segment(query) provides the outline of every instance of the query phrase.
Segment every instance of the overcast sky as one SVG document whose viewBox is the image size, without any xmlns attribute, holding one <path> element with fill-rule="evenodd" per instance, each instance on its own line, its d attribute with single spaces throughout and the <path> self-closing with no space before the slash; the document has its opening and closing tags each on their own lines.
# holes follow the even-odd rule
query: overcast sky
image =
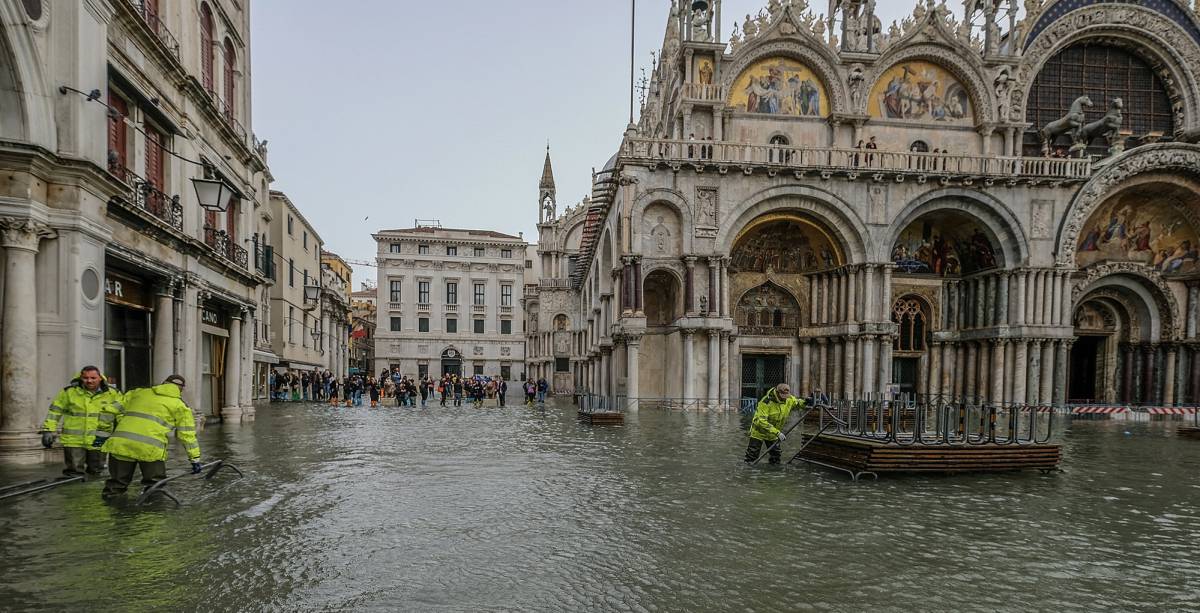
<svg viewBox="0 0 1200 613">
<path fill-rule="evenodd" d="M 323 0 L 251 0 L 252 43 L 253 131 L 269 143 L 269 162 L 276 181 L 272 188 L 286 192 L 317 230 L 328 248 L 350 259 L 374 261 L 375 247 L 370 235 L 379 229 L 410 227 L 415 219 L 439 219 L 444 226 L 488 229 L 516 234 L 536 243 L 537 191 L 547 140 L 551 145 L 560 210 L 590 193 L 590 169 L 601 166 L 617 149 L 629 114 L 629 3 L 618 0 L 421 1 L 417 0 L 363 0 L 334 3 Z M 637 74 L 662 43 L 669 6 L 668 0 L 637 0 Z M 727 0 L 723 6 L 724 32 L 764 6 L 767 0 Z M 877 3 L 884 25 L 911 13 L 913 0 L 888 0 Z M 356 266 L 355 283 L 375 277 L 374 270 Z"/>
</svg>

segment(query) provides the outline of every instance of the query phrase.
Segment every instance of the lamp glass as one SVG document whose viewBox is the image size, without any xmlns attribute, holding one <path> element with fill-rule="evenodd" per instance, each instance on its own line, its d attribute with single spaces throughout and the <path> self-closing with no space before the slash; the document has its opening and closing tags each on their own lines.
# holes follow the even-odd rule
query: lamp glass
<svg viewBox="0 0 1200 613">
<path fill-rule="evenodd" d="M 304 296 L 306 301 L 312 302 L 316 302 L 319 298 L 320 286 L 304 286 Z"/>
<path fill-rule="evenodd" d="M 193 178 L 192 180 L 200 206 L 205 209 L 220 212 L 225 211 L 233 192 L 224 181 L 200 178 Z"/>
</svg>

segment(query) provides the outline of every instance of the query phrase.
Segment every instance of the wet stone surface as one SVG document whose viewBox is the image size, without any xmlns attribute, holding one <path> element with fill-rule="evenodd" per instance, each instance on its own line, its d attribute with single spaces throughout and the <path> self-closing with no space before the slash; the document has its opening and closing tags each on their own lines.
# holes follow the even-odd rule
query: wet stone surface
<svg viewBox="0 0 1200 613">
<path fill-rule="evenodd" d="M 569 407 L 335 409 L 313 404 L 261 405 L 256 423 L 243 427 L 210 427 L 199 437 L 206 459 L 226 458 L 247 472 L 243 481 L 224 474 L 208 483 L 188 478 L 171 487 L 185 506 L 159 501 L 145 508 L 100 502 L 98 482 L 69 486 L 0 504 L 0 610 L 175 611 L 340 610 L 427 611 L 1031 611 L 1200 611 L 1200 442 L 1174 438 L 1175 423 L 1075 422 L 1065 434 L 1065 473 L 896 478 L 852 483 L 839 474 L 801 466 L 748 468 L 740 462 L 745 440 L 738 415 L 641 412 L 621 427 L 583 427 Z M 0 469 L 0 485 L 55 472 L 49 467 Z M 177 447 L 169 464 L 170 475 L 187 468 Z"/>
</svg>

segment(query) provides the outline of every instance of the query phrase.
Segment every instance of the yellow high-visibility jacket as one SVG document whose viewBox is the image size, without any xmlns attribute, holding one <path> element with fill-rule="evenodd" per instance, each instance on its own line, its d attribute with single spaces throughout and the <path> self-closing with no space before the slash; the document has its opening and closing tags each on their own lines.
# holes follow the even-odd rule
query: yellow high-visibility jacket
<svg viewBox="0 0 1200 613">
<path fill-rule="evenodd" d="M 165 460 L 168 455 L 168 436 L 173 430 L 185 449 L 190 460 L 200 458 L 200 451 L 195 432 L 195 423 L 192 410 L 182 401 L 179 387 L 169 383 L 147 388 L 134 389 L 126 394 L 123 401 L 124 409 L 117 417 L 116 426 L 112 435 L 103 445 L 102 451 L 123 459 L 149 462 Z"/>
<path fill-rule="evenodd" d="M 786 401 L 779 402 L 775 389 L 771 389 L 758 404 L 751 423 L 750 436 L 752 438 L 770 442 L 776 440 L 793 409 L 802 408 L 805 403 L 794 396 L 790 396 Z"/>
<path fill-rule="evenodd" d="M 43 432 L 57 432 L 61 423 L 62 433 L 60 441 L 64 447 L 90 448 L 95 439 L 107 437 L 113 430 L 114 418 L 121 408 L 121 394 L 116 389 L 109 387 L 101 373 L 101 386 L 94 392 L 86 390 L 81 382 L 82 372 L 69 385 L 59 392 L 49 408 L 47 416 L 43 424 Z"/>
</svg>

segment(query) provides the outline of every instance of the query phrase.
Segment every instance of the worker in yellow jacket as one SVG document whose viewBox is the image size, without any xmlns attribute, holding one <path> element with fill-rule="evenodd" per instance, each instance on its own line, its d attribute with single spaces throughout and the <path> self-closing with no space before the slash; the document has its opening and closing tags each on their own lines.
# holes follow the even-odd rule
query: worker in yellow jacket
<svg viewBox="0 0 1200 613">
<path fill-rule="evenodd" d="M 116 419 L 116 425 L 112 435 L 103 443 L 102 451 L 110 454 L 110 477 L 106 482 L 102 495 L 106 498 L 125 493 L 133 477 L 135 469 L 140 470 L 143 485 L 147 487 L 166 477 L 168 435 L 173 431 L 184 447 L 192 466 L 193 473 L 201 472 L 200 449 L 196 438 L 193 411 L 181 400 L 181 391 L 185 386 L 185 379 L 179 375 L 170 375 L 161 385 L 133 390 L 124 396 L 123 409 Z"/>
<path fill-rule="evenodd" d="M 96 440 L 102 441 L 112 432 L 115 413 L 119 413 L 121 395 L 117 390 L 109 386 L 99 369 L 94 366 L 85 366 L 69 385 L 59 392 L 49 408 L 42 430 L 42 445 L 49 449 L 53 444 L 55 435 L 62 426 L 60 441 L 63 447 L 65 466 L 63 473 L 68 476 L 101 474 L 104 464 L 103 454 L 93 445 Z"/>
<path fill-rule="evenodd" d="M 780 384 L 770 390 L 758 404 L 751 422 L 750 439 L 745 457 L 746 462 L 751 463 L 757 460 L 764 443 L 769 445 L 769 464 L 779 464 L 781 457 L 781 444 L 786 438 L 783 428 L 792 410 L 803 407 L 805 403 L 791 395 L 789 385 Z"/>
</svg>

